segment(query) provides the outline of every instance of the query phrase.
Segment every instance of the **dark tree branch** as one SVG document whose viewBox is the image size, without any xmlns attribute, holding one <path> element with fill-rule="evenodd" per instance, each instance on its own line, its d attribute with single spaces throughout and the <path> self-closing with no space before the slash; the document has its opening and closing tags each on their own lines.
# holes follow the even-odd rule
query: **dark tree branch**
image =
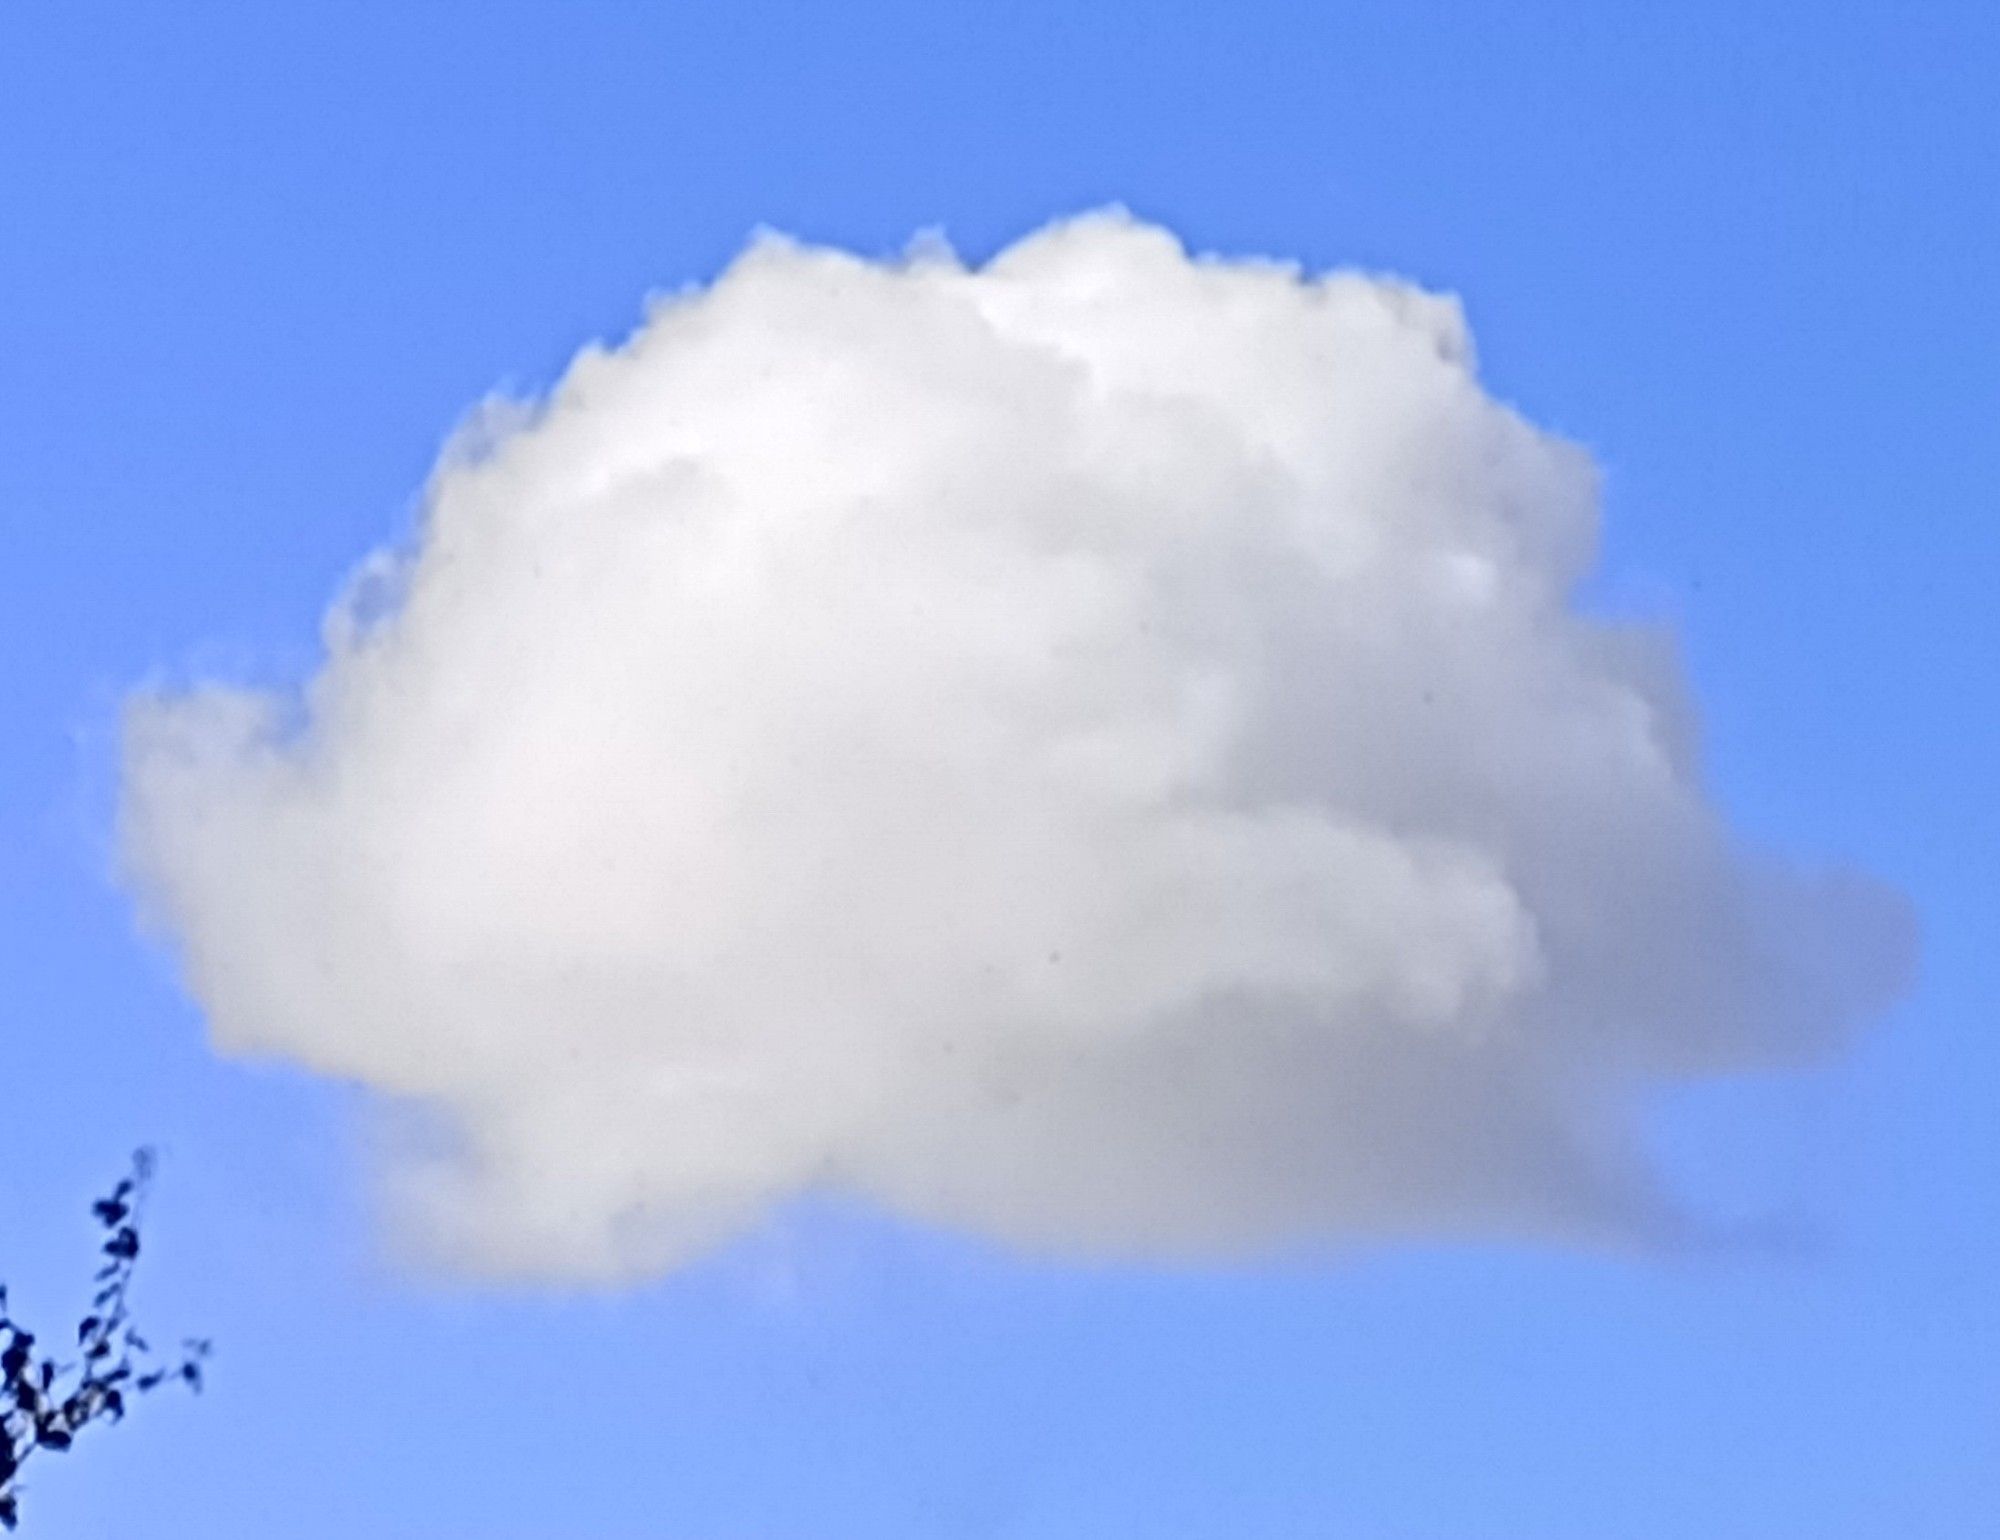
<svg viewBox="0 0 2000 1540">
<path fill-rule="evenodd" d="M 17 1525 L 21 1469 L 37 1452 L 65 1452 L 83 1429 L 93 1423 L 122 1421 L 130 1396 L 147 1393 L 172 1382 L 200 1391 L 208 1342 L 185 1340 L 180 1358 L 160 1360 L 130 1322 L 129 1293 L 140 1252 L 139 1226 L 153 1171 L 151 1152 L 140 1150 L 134 1157 L 130 1174 L 93 1205 L 92 1213 L 105 1233 L 91 1310 L 75 1328 L 77 1362 L 62 1362 L 36 1351 L 39 1338 L 10 1317 L 5 1287 L 0 1285 L 0 1526 L 12 1531 Z"/>
</svg>

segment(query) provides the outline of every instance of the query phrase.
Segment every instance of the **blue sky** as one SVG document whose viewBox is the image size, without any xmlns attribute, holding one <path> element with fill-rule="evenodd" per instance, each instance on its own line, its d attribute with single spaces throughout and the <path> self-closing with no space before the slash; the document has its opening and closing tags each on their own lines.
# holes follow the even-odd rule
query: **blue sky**
<svg viewBox="0 0 2000 1540">
<path fill-rule="evenodd" d="M 72 1536 L 467 1536 L 1952 1535 L 1978 1532 L 2000 1499 L 2000 1057 L 1985 1012 L 1994 995 L 1995 504 L 2000 462 L 1998 21 L 1981 6 L 1187 5 L 35 4 L 0 19 L 0 724 L 0 976 L 6 979 L 10 1157 L 0 1169 L 0 1264 L 24 1308 L 55 1316 L 83 1280 L 87 1198 L 142 1140 L 164 1151 L 143 1312 L 218 1340 L 214 1391 L 199 1404 L 163 1403 L 35 1475 L 24 1533 Z M 646 293 L 712 275 L 758 224 L 880 253 L 935 225 L 975 257 L 1058 215 L 1114 200 L 1175 227 L 1193 246 L 1395 271 L 1465 298 L 1490 390 L 1591 449 L 1606 469 L 1605 554 L 1592 602 L 1677 624 L 1703 712 L 1714 793 L 1744 831 L 1783 852 L 1853 861 L 1905 889 L 1923 926 L 1919 987 L 1855 1052 L 1823 1071 L 1681 1092 L 1657 1107 L 1654 1139 L 1679 1191 L 1714 1214 L 1795 1218 L 1815 1236 L 1801 1252 L 1662 1262 L 1439 1242 L 1264 1269 L 1063 1268 L 846 1210 L 792 1213 L 716 1260 L 633 1293 L 570 1295 L 408 1284 L 377 1257 L 349 1094 L 283 1070 L 223 1063 L 108 877 L 118 699 L 169 667 L 295 679 L 312 665 L 323 602 L 358 556 L 401 531 L 441 437 L 489 389 L 545 385 L 583 341 L 627 331 Z"/>
</svg>

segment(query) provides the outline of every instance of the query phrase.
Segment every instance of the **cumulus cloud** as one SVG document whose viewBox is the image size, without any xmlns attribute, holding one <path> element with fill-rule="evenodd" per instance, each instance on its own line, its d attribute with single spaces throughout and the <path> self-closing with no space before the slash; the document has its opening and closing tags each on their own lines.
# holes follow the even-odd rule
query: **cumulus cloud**
<svg viewBox="0 0 2000 1540">
<path fill-rule="evenodd" d="M 1898 901 L 1860 876 L 1794 871 L 1741 847 L 1704 794 L 1689 708 L 1669 637 L 1578 613 L 1571 593 L 1593 561 L 1597 493 L 1590 461 L 1482 392 L 1458 304 L 1391 279 L 1189 255 L 1167 231 L 1112 212 L 1052 225 L 976 268 L 932 242 L 891 263 L 762 237 L 714 284 L 660 301 L 622 347 L 585 349 L 545 401 L 488 408 L 443 454 L 410 546 L 372 557 L 328 617 L 324 667 L 293 695 L 211 684 L 134 699 L 126 730 L 124 850 L 146 912 L 174 940 L 221 1053 L 281 1059 L 367 1088 L 422 1123 L 384 1172 L 407 1233 L 447 1262 L 506 1274 L 619 1278 L 663 1269 L 730 1238 L 788 1196 L 831 1191 L 1054 1254 L 1225 1257 L 1348 1235 L 1501 1233 L 1593 1241 L 1662 1235 L 1677 1223 L 1634 1134 L 1638 1099 L 1670 1079 L 1805 1062 L 1838 1045 L 1900 987 L 1910 942 Z"/>
</svg>

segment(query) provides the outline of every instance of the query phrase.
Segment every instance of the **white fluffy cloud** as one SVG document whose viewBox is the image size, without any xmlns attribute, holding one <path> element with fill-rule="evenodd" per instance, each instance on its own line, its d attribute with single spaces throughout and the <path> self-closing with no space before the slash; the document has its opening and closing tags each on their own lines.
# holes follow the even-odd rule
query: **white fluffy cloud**
<svg viewBox="0 0 2000 1540">
<path fill-rule="evenodd" d="M 724 1240 L 788 1195 L 832 1190 L 1053 1253 L 1221 1256 L 1318 1237 L 1405 1232 L 1644 1236 L 1674 1222 L 1633 1140 L 1634 1099 L 1665 1079 L 1801 1061 L 1836 1045 L 1900 986 L 1909 940 L 1899 904 L 1859 877 L 1800 875 L 1740 850 L 1703 795 L 1689 713 L 1667 638 L 1577 614 L 1568 595 L 1592 559 L 1596 489 L 1588 460 L 1482 393 L 1457 304 L 1379 277 L 1191 257 L 1162 229 L 1110 213 L 1050 226 L 976 270 L 931 247 L 889 264 L 766 237 L 710 287 L 662 301 L 623 347 L 585 350 L 545 403 L 490 411 L 443 456 L 413 548 L 372 558 L 329 617 L 324 669 L 295 697 L 213 685 L 136 699 L 128 715 L 125 843 L 135 887 L 178 948 L 222 1053 L 280 1058 L 369 1088 L 426 1123 L 387 1165 L 409 1235 L 454 1264 L 530 1275 L 619 1277 L 661 1269 Z"/>
</svg>

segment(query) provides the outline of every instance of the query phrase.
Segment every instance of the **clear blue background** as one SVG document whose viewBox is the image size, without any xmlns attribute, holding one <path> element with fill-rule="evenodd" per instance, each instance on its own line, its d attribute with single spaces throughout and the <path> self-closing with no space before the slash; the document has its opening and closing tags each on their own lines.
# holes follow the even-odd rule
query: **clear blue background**
<svg viewBox="0 0 2000 1540">
<path fill-rule="evenodd" d="M 2000 6 L 1915 3 L 981 4 L 369 3 L 10 0 L 0 14 L 0 1263 L 22 1305 L 52 1318 L 80 1296 L 91 1240 L 83 1205 L 142 1138 L 167 1156 L 142 1279 L 145 1316 L 220 1339 L 211 1395 L 164 1402 L 34 1472 L 23 1534 L 54 1537 L 399 1536 L 1975 1536 L 2000 1512 L 2000 1047 L 1995 1040 L 2000 376 Z M 1906 887 L 1925 926 L 1921 988 L 1850 1060 L 1812 1076 L 1678 1093 L 1658 1108 L 1657 1145 L 1691 1202 L 1808 1228 L 1805 1248 L 1671 1263 L 1444 1246 L 1229 1273 L 1058 1270 L 851 1213 L 796 1214 L 716 1263 L 631 1297 L 558 1298 L 413 1288 L 373 1259 L 346 1093 L 277 1070 L 220 1064 L 106 877 L 118 693 L 165 665 L 295 677 L 310 664 L 319 609 L 350 562 L 398 531 L 442 433 L 491 386 L 545 383 L 584 339 L 625 331 L 647 291 L 711 274 L 759 222 L 880 253 L 935 224 L 976 256 L 1060 213 L 1117 198 L 1202 246 L 1392 269 L 1465 295 L 1493 389 L 1593 448 L 1608 469 L 1607 562 L 1593 602 L 1676 620 L 1706 709 L 1716 793 L 1746 829 L 1784 851 L 1859 861 Z"/>
</svg>

